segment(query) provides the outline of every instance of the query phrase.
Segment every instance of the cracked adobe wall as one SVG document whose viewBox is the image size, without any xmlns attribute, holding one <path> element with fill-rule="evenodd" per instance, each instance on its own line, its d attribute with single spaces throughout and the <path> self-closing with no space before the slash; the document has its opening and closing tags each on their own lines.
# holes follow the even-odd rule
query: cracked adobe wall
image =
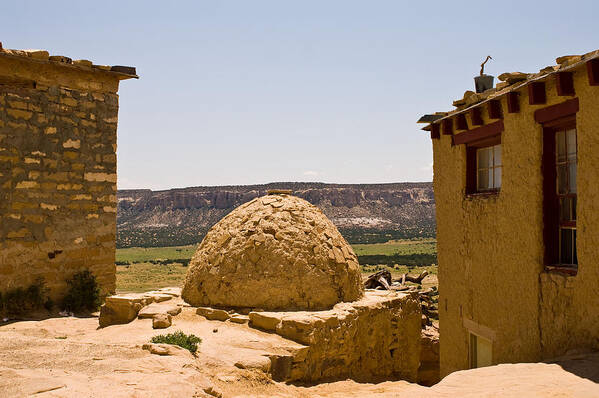
<svg viewBox="0 0 599 398">
<path fill-rule="evenodd" d="M 584 64 L 573 73 L 576 95 L 580 102 L 580 109 L 576 116 L 578 135 L 578 247 L 579 269 L 576 277 L 544 272 L 542 144 L 542 126 L 534 121 L 534 111 L 573 98 L 556 96 L 555 78 L 546 79 L 547 104 L 530 106 L 527 89 L 519 89 L 520 113 L 508 113 L 505 95 L 501 98 L 505 128 L 502 134 L 503 167 L 501 192 L 497 196 L 481 197 L 465 196 L 466 176 L 466 145 L 452 145 L 452 136 L 445 135 L 433 140 L 434 160 L 434 187 L 436 203 L 439 274 L 440 350 L 441 376 L 468 367 L 468 330 L 493 340 L 493 363 L 538 361 L 560 355 L 572 348 L 599 348 L 599 267 L 596 260 L 599 256 L 599 188 L 596 168 L 599 162 L 599 87 L 590 86 Z M 484 124 L 491 123 L 486 112 L 482 112 Z M 472 126 L 469 114 L 468 125 Z"/>
<path fill-rule="evenodd" d="M 66 289 L 65 280 L 77 271 L 88 268 L 96 275 L 104 293 L 115 292 L 116 178 L 116 138 L 118 107 L 118 83 L 121 76 L 113 73 L 64 65 L 50 61 L 30 59 L 24 56 L 7 56 L 0 50 L 0 292 L 17 287 L 26 287 L 39 277 L 43 277 L 54 299 L 59 299 Z"/>
</svg>

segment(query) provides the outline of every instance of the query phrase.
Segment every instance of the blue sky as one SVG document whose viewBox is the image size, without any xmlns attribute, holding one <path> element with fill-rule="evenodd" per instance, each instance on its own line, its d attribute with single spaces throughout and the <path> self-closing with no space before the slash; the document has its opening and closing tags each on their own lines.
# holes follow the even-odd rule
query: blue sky
<svg viewBox="0 0 599 398">
<path fill-rule="evenodd" d="M 0 15 L 0 38 L 5 48 L 43 48 L 53 54 L 88 59 L 100 64 L 136 66 L 141 79 L 121 82 L 118 142 L 119 188 L 167 189 L 173 187 L 264 183 L 274 181 L 317 181 L 339 183 L 431 181 L 431 141 L 415 122 L 421 114 L 451 109 L 451 102 L 473 87 L 473 80 L 485 55 L 493 55 L 485 71 L 496 76 L 506 71 L 534 72 L 553 63 L 557 56 L 583 53 L 599 48 L 596 20 L 599 2 L 593 1 L 453 1 L 216 1 L 19 1 L 4 1 Z"/>
</svg>

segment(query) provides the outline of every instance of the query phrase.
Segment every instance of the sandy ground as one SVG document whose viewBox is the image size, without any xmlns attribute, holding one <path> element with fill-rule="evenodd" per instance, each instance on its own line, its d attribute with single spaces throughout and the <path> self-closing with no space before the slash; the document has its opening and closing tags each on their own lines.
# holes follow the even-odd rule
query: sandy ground
<svg viewBox="0 0 599 398">
<path fill-rule="evenodd" d="M 478 397 L 599 397 L 599 353 L 572 357 L 555 364 L 510 364 L 453 373 L 435 386 L 428 388 L 400 381 L 376 384 L 360 384 L 349 380 L 304 387 L 274 382 L 262 371 L 239 369 L 233 365 L 241 359 L 252 359 L 270 353 L 280 353 L 297 345 L 276 335 L 254 330 L 245 325 L 208 321 L 196 315 L 192 308 L 184 308 L 183 312 L 173 319 L 173 325 L 166 332 L 179 330 L 195 334 L 203 339 L 196 358 L 187 352 L 173 356 L 158 356 L 141 349 L 141 345 L 148 342 L 151 336 L 165 332 L 152 329 L 150 319 L 136 320 L 126 325 L 117 325 L 98 330 L 98 318 L 59 317 L 41 320 L 12 322 L 0 324 L 0 397 L 34 396 L 39 397 L 212 397 L 207 393 L 231 397 Z"/>
</svg>

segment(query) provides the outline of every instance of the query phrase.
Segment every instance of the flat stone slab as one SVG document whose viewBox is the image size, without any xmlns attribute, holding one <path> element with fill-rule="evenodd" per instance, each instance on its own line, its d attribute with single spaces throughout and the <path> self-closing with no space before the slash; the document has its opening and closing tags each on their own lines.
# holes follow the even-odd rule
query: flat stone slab
<svg viewBox="0 0 599 398">
<path fill-rule="evenodd" d="M 180 297 L 181 295 L 181 288 L 179 287 L 168 287 L 160 289 L 156 290 L 162 294 L 165 294 L 170 295 L 174 297 Z"/>
<path fill-rule="evenodd" d="M 225 321 L 231 318 L 230 314 L 224 310 L 207 307 L 198 307 L 196 311 L 197 314 L 203 316 L 208 320 L 212 320 Z"/>
<path fill-rule="evenodd" d="M 261 370 L 265 372 L 269 372 L 271 368 L 271 359 L 266 356 L 254 356 L 241 359 L 234 364 L 237 368 L 244 369 L 257 369 Z"/>
<path fill-rule="evenodd" d="M 175 304 L 165 303 L 153 303 L 145 307 L 139 311 L 138 316 L 141 319 L 148 318 L 152 318 L 156 315 L 161 314 L 168 314 L 174 316 L 181 312 L 181 307 Z"/>
<path fill-rule="evenodd" d="M 142 349 L 148 351 L 152 354 L 164 356 L 172 356 L 193 357 L 193 354 L 188 350 L 178 346 L 169 344 L 153 343 L 147 343 L 142 345 Z"/>
<path fill-rule="evenodd" d="M 249 316 L 246 315 L 234 314 L 230 317 L 230 322 L 241 324 L 245 324 L 249 322 Z"/>
<path fill-rule="evenodd" d="M 144 297 L 151 299 L 152 299 L 152 302 L 156 302 L 157 303 L 166 301 L 170 300 L 175 297 L 175 296 L 157 291 L 150 291 L 152 292 L 148 292 L 144 293 Z"/>
</svg>

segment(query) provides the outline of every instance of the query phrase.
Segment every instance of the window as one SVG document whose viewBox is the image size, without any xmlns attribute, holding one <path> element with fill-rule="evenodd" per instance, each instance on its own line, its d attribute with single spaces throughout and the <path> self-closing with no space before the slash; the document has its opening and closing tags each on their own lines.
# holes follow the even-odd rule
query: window
<svg viewBox="0 0 599 398">
<path fill-rule="evenodd" d="M 559 247 L 559 263 L 565 265 L 574 265 L 578 264 L 576 250 L 576 207 L 577 197 L 576 190 L 577 162 L 576 129 L 561 130 L 555 131 L 556 151 L 557 194 L 559 205 L 559 221 L 558 225 Z"/>
<path fill-rule="evenodd" d="M 578 263 L 577 252 L 577 232 L 576 228 L 577 210 L 577 134 L 574 120 L 562 122 L 550 128 L 544 127 L 544 145 L 543 162 L 544 184 L 544 208 L 545 262 L 547 266 L 557 267 L 565 270 L 570 269 L 575 271 Z"/>
<path fill-rule="evenodd" d="M 477 191 L 480 192 L 490 191 L 499 189 L 501 185 L 501 173 L 502 169 L 501 162 L 501 144 L 492 146 L 479 148 L 476 150 L 477 160 Z"/>
<path fill-rule="evenodd" d="M 488 139 L 468 144 L 466 150 L 466 194 L 496 194 L 500 190 L 502 182 L 502 155 L 501 136 L 497 135 Z"/>
<path fill-rule="evenodd" d="M 492 341 L 481 337 L 470 332 L 469 356 L 470 368 L 478 368 L 492 365 Z"/>
</svg>

